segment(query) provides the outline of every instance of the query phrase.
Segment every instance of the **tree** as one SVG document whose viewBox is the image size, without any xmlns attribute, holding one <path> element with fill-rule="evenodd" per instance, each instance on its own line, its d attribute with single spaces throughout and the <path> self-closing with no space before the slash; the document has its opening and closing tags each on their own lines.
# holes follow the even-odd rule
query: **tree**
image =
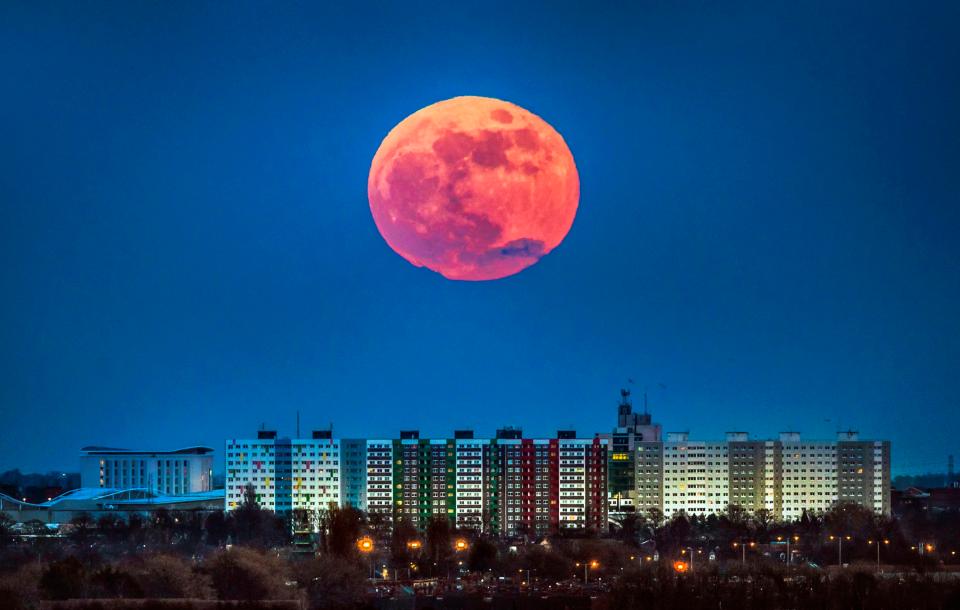
<svg viewBox="0 0 960 610">
<path fill-rule="evenodd" d="M 185 560 L 178 557 L 167 555 L 154 555 L 144 559 L 139 569 L 135 573 L 139 585 L 144 594 L 148 598 L 170 599 L 177 598 L 207 599 L 213 596 L 209 575 L 195 572 Z"/>
<path fill-rule="evenodd" d="M 112 542 L 117 542 L 123 539 L 127 532 L 126 524 L 123 519 L 112 513 L 101 515 L 97 522 L 97 529 L 101 536 L 105 537 Z"/>
<path fill-rule="evenodd" d="M 276 557 L 264 554 L 256 550 L 235 547 L 217 553 L 205 562 L 203 569 L 209 576 L 211 584 L 219 599 L 228 600 L 257 601 L 289 598 L 285 585 L 284 566 Z"/>
<path fill-rule="evenodd" d="M 15 521 L 12 517 L 3 512 L 0 512 L 0 546 L 3 546 L 9 543 Z"/>
<path fill-rule="evenodd" d="M 206 535 L 206 544 L 213 546 L 220 546 L 226 542 L 232 525 L 232 521 L 223 510 L 218 510 L 209 514 L 204 523 L 204 528 Z"/>
<path fill-rule="evenodd" d="M 296 579 L 305 597 L 306 605 L 310 610 L 342 610 L 360 606 L 364 597 L 366 583 L 364 575 L 355 564 L 332 557 L 321 557 L 317 559 L 303 562 L 296 566 Z"/>
<path fill-rule="evenodd" d="M 637 541 L 638 527 L 641 522 L 641 518 L 634 513 L 629 513 L 624 516 L 617 538 L 629 544 L 635 545 Z"/>
<path fill-rule="evenodd" d="M 329 552 L 342 557 L 350 556 L 355 548 L 356 541 L 360 538 L 362 521 L 362 515 L 360 511 L 350 506 L 343 508 L 331 506 L 326 515 L 327 548 Z"/>
<path fill-rule="evenodd" d="M 22 532 L 30 535 L 39 536 L 50 533 L 50 531 L 45 523 L 38 519 L 32 519 L 22 524 Z"/>
<path fill-rule="evenodd" d="M 198 511 L 174 511 L 171 515 L 173 519 L 173 530 L 177 546 L 185 551 L 194 551 L 201 543 L 203 538 L 204 530 L 203 526 L 204 522 L 203 516 Z"/>
<path fill-rule="evenodd" d="M 484 572 L 492 570 L 496 567 L 498 551 L 497 546 L 488 540 L 480 538 L 474 541 L 470 548 L 467 565 L 471 571 Z"/>
<path fill-rule="evenodd" d="M 686 543 L 692 530 L 690 520 L 684 512 L 680 511 L 673 516 L 668 523 L 658 530 L 656 538 L 657 546 L 661 553 L 670 553 Z"/>
<path fill-rule="evenodd" d="M 69 523 L 71 527 L 71 537 L 78 542 L 83 542 L 87 540 L 94 526 L 94 522 L 91 516 L 86 513 L 80 513 L 71 519 Z"/>
<path fill-rule="evenodd" d="M 63 600 L 83 597 L 85 572 L 83 565 L 76 557 L 70 556 L 65 559 L 53 562 L 46 567 L 41 576 L 39 583 L 39 588 L 41 595 L 44 599 L 57 600 Z"/>
<path fill-rule="evenodd" d="M 164 545 L 169 545 L 173 537 L 174 529 L 174 519 L 169 510 L 165 508 L 160 508 L 152 512 L 151 519 L 151 532 L 154 542 Z"/>
<path fill-rule="evenodd" d="M 255 490 L 252 485 L 248 484 L 245 489 L 243 502 L 233 513 L 237 544 L 266 548 L 285 542 L 289 537 L 289 529 L 286 525 L 285 520 L 275 515 L 272 511 L 264 510 L 258 504 Z"/>
<path fill-rule="evenodd" d="M 411 550 L 408 545 L 417 539 L 418 533 L 415 527 L 406 519 L 399 519 L 394 526 L 391 538 L 391 552 L 392 558 L 395 564 L 404 564 L 410 561 L 411 555 Z"/>
<path fill-rule="evenodd" d="M 314 533 L 317 531 L 319 518 L 316 511 L 308 509 L 298 508 L 292 511 L 291 517 L 293 530 L 299 533 Z"/>
<path fill-rule="evenodd" d="M 100 567 L 90 575 L 88 596 L 92 598 L 114 598 L 141 597 L 143 593 L 136 579 L 126 570 L 107 563 Z"/>
<path fill-rule="evenodd" d="M 659 528 L 663 524 L 665 520 L 665 516 L 662 510 L 656 507 L 651 507 L 647 509 L 647 521 L 651 524 L 653 528 Z"/>
<path fill-rule="evenodd" d="M 0 608 L 7 610 L 33 610 L 40 607 L 41 593 L 39 587 L 40 578 L 45 568 L 41 563 L 31 561 L 23 565 L 14 572 L 6 574 L 0 574 Z"/>
<path fill-rule="evenodd" d="M 766 508 L 760 508 L 754 512 L 753 520 L 756 525 L 758 532 L 766 534 L 770 527 L 774 522 L 774 515 L 772 511 Z"/>
<path fill-rule="evenodd" d="M 451 549 L 451 528 L 449 519 L 441 515 L 431 517 L 426 528 L 427 547 L 429 555 L 434 562 L 439 562 L 444 560 L 450 555 Z"/>
<path fill-rule="evenodd" d="M 749 514 L 747 510 L 741 506 L 736 504 L 729 504 L 725 510 L 723 515 L 732 526 L 737 527 L 746 527 L 749 522 Z"/>
</svg>

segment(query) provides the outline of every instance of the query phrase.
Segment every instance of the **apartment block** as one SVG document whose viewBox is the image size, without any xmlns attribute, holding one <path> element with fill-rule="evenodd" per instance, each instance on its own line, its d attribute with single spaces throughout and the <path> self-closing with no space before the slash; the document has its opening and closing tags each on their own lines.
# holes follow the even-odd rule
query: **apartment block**
<svg viewBox="0 0 960 610">
<path fill-rule="evenodd" d="M 475 438 L 471 430 L 456 430 L 452 438 L 425 439 L 415 430 L 402 431 L 398 439 L 368 440 L 366 446 L 366 510 L 389 522 L 406 521 L 420 529 L 424 529 L 432 518 L 445 517 L 458 527 L 496 533 L 545 533 L 561 529 L 602 528 L 606 526 L 606 485 L 607 441 L 603 439 L 578 439 L 572 431 L 563 431 L 554 439 L 524 439 L 519 429 L 506 428 L 498 431 L 496 438 Z"/>
<path fill-rule="evenodd" d="M 608 441 L 608 481 L 609 511 L 617 513 L 631 512 L 635 509 L 638 499 L 636 495 L 636 450 L 640 443 L 659 442 L 661 438 L 661 425 L 652 422 L 652 418 L 647 409 L 647 400 L 644 394 L 644 413 L 634 413 L 631 392 L 627 389 L 621 389 L 619 403 L 617 407 L 617 426 L 609 433 L 602 433 L 597 436 Z"/>
<path fill-rule="evenodd" d="M 318 511 L 341 505 L 340 444 L 329 431 L 314 431 L 310 439 L 278 438 L 275 431 L 259 431 L 256 439 L 234 439 L 226 441 L 225 505 L 227 510 L 235 510 L 244 500 L 245 490 L 249 484 L 255 490 L 257 503 L 263 508 L 285 514 L 297 509 Z"/>
<path fill-rule="evenodd" d="M 857 503 L 881 514 L 890 514 L 890 443 L 886 441 L 861 441 L 855 431 L 840 433 L 836 441 L 804 441 L 797 432 L 782 432 L 778 440 L 750 440 L 746 432 L 731 432 L 723 442 L 691 441 L 687 433 L 669 433 L 664 443 L 639 443 L 636 452 L 636 507 L 640 512 L 658 507 L 668 517 L 679 512 L 702 515 L 722 512 L 729 504 L 736 504 L 752 512 L 766 508 L 777 520 L 795 520 L 805 512 L 824 512 L 840 501 Z"/>
</svg>

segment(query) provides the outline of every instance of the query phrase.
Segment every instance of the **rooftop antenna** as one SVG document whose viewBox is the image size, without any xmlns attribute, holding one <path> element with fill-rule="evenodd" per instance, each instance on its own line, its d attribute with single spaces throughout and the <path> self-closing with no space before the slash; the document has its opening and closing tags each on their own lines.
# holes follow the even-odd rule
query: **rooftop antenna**
<svg viewBox="0 0 960 610">
<path fill-rule="evenodd" d="M 300 414 L 298 409 L 296 412 L 296 438 L 300 439 Z"/>
<path fill-rule="evenodd" d="M 955 477 L 954 470 L 954 455 L 950 454 L 952 455 L 948 455 L 948 475 L 947 486 L 952 486 L 954 482 Z"/>
<path fill-rule="evenodd" d="M 646 390 L 644 393 L 644 414 L 647 415 L 648 413 L 648 398 Z"/>
</svg>

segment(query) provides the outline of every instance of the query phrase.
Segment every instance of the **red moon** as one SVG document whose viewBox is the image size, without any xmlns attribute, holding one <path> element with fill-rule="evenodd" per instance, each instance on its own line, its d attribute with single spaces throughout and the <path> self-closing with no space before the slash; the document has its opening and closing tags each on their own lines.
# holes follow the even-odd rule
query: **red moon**
<svg viewBox="0 0 960 610">
<path fill-rule="evenodd" d="M 375 223 L 389 246 L 412 264 L 425 267 L 456 280 L 491 280 L 513 275 L 530 266 L 559 245 L 571 228 L 579 202 L 579 178 L 572 154 L 560 134 L 538 116 L 514 104 L 492 98 L 465 96 L 438 102 L 410 115 L 389 132 L 373 158 L 368 181 L 368 199 Z"/>
</svg>

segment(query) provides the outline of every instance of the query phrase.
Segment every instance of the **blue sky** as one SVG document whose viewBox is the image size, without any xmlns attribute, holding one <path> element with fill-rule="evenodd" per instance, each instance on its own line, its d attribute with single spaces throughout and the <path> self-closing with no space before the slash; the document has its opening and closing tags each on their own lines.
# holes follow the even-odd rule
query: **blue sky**
<svg viewBox="0 0 960 610">
<path fill-rule="evenodd" d="M 319 3 L 23 3 L 0 7 L 0 66 L 5 74 L 0 115 L 0 411 L 0 468 L 74 469 L 79 447 L 90 444 L 163 448 L 206 443 L 222 451 L 224 438 L 250 435 L 262 423 L 292 434 L 298 409 L 305 429 L 333 424 L 341 436 L 387 436 L 414 426 L 433 436 L 471 425 L 483 433 L 510 423 L 540 435 L 568 425 L 588 434 L 614 426 L 617 389 L 631 376 L 665 428 L 713 439 L 734 428 L 767 437 L 789 427 L 812 437 L 831 438 L 838 426 L 892 440 L 895 471 L 943 469 L 947 453 L 958 453 L 960 377 L 960 42 L 955 35 L 960 9 L 955 3 L 811 3 L 789 8 L 762 3 L 612 5 L 475 3 L 324 6 Z M 495 282 L 458 283 L 410 265 L 390 250 L 376 231 L 365 196 L 368 165 L 386 131 L 410 113 L 437 100 L 465 94 L 504 98 L 538 113 L 564 135 L 581 176 L 581 209 L 561 247 L 519 275 Z"/>
</svg>

